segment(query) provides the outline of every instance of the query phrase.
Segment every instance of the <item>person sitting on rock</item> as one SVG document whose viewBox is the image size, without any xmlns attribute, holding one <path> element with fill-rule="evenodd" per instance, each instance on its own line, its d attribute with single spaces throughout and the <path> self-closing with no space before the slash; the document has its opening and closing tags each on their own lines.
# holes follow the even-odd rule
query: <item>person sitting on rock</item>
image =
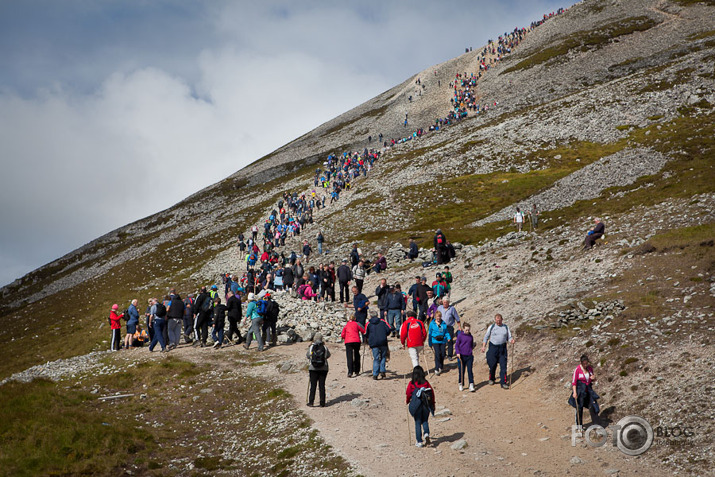
<svg viewBox="0 0 715 477">
<path fill-rule="evenodd" d="M 604 235 L 605 231 L 605 225 L 598 217 L 594 219 L 595 225 L 590 229 L 584 241 L 584 250 L 590 250 L 594 246 L 596 241 Z"/>
<path fill-rule="evenodd" d="M 419 250 L 417 245 L 414 239 L 410 239 L 409 250 L 406 257 L 410 259 L 410 261 L 414 261 L 419 255 Z"/>
<path fill-rule="evenodd" d="M 375 262 L 373 266 L 373 270 L 375 273 L 379 273 L 383 271 L 387 268 L 387 261 L 385 256 L 380 253 L 378 253 L 378 257 L 375 261 Z"/>
</svg>

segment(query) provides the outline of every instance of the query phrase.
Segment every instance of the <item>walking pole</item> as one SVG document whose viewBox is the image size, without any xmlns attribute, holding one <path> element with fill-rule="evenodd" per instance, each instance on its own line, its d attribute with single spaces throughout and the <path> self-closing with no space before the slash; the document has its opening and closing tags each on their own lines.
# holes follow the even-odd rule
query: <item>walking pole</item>
<svg viewBox="0 0 715 477">
<path fill-rule="evenodd" d="M 515 343 L 512 343 L 512 352 L 511 367 L 511 371 L 509 375 L 509 389 L 511 389 L 511 383 L 512 379 L 513 371 L 515 356 Z"/>
</svg>

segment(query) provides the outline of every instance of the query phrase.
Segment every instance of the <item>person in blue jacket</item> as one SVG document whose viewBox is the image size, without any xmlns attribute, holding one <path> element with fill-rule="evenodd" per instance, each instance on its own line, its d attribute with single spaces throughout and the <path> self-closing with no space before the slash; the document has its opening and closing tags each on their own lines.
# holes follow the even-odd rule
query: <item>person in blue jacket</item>
<svg viewBox="0 0 715 477">
<path fill-rule="evenodd" d="M 440 311 L 436 311 L 434 320 L 431 320 L 428 331 L 428 344 L 433 348 L 435 363 L 435 374 L 439 375 L 443 370 L 447 344 L 451 338 L 447 325 L 442 319 L 442 314 Z"/>
</svg>

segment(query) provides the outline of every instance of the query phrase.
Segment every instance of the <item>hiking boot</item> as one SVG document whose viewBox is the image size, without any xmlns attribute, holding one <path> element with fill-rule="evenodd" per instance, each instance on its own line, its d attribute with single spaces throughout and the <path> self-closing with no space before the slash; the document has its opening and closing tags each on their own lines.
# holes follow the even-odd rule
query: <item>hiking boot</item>
<svg viewBox="0 0 715 477">
<path fill-rule="evenodd" d="M 243 344 L 243 348 L 247 350 L 249 349 L 249 346 L 247 344 Z"/>
<path fill-rule="evenodd" d="M 373 380 L 378 380 L 378 375 L 374 375 L 372 376 Z"/>
<path fill-rule="evenodd" d="M 507 384 L 503 384 L 501 385 L 502 389 L 509 389 L 509 386 Z"/>
<path fill-rule="evenodd" d="M 354 377 L 353 376 L 353 373 L 351 372 L 349 373 L 348 373 L 347 377 L 350 378 Z"/>
<path fill-rule="evenodd" d="M 415 443 L 416 447 L 420 448 L 424 447 L 424 446 L 423 442 L 419 442 L 419 441 Z"/>
<path fill-rule="evenodd" d="M 425 446 L 429 446 L 431 443 L 430 437 L 429 434 L 424 434 L 423 438 L 424 440 L 424 444 Z"/>
<path fill-rule="evenodd" d="M 463 385 L 460 383 L 459 386 L 459 391 L 463 391 L 464 389 Z"/>
<path fill-rule="evenodd" d="M 495 383 L 496 382 L 492 379 L 489 379 L 488 384 L 490 385 L 494 385 Z"/>
<path fill-rule="evenodd" d="M 470 383 L 469 387 L 469 391 L 471 392 L 475 392 L 475 388 L 473 383 Z"/>
</svg>

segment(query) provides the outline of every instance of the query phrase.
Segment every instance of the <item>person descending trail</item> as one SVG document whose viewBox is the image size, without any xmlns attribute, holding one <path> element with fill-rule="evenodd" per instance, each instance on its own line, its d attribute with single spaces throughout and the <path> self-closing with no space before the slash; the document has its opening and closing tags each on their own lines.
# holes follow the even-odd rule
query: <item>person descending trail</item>
<svg viewBox="0 0 715 477">
<path fill-rule="evenodd" d="M 415 366 L 412 372 L 412 378 L 406 389 L 406 402 L 408 409 L 414 420 L 415 425 L 416 447 L 422 447 L 430 445 L 429 415 L 434 413 L 436 402 L 434 390 L 428 381 L 426 380 L 424 371 L 421 366 Z"/>
<path fill-rule="evenodd" d="M 500 366 L 500 374 L 499 381 L 503 389 L 509 389 L 506 378 L 507 374 L 507 342 L 514 343 L 515 341 L 510 330 L 503 322 L 503 318 L 501 314 L 496 314 L 494 323 L 489 326 L 485 334 L 481 350 L 484 353 L 488 342 L 489 348 L 487 352 L 487 361 L 489 368 L 489 385 L 495 384 L 495 375 L 497 364 Z"/>
<path fill-rule="evenodd" d="M 471 327 L 468 323 L 464 323 L 462 327 L 462 332 L 458 334 L 455 346 L 455 351 L 458 361 L 458 370 L 459 374 L 458 385 L 460 391 L 463 391 L 465 370 L 469 381 L 469 392 L 475 392 L 473 372 L 473 350 L 477 345 L 470 331 Z"/>
<path fill-rule="evenodd" d="M 452 339 L 446 323 L 442 319 L 442 312 L 436 311 L 434 320 L 430 321 L 428 332 L 428 342 L 433 351 L 435 367 L 435 375 L 439 376 L 443 370 L 446 350 L 446 344 Z"/>
<path fill-rule="evenodd" d="M 407 347 L 410 358 L 412 362 L 413 368 L 419 366 L 419 356 L 424 348 L 424 342 L 427 337 L 427 331 L 423 322 L 417 319 L 416 314 L 410 311 L 411 312 L 407 312 L 407 319 L 403 324 L 400 331 L 400 339 L 403 349 Z"/>
<path fill-rule="evenodd" d="M 584 408 L 589 409 L 591 416 L 592 423 L 600 426 L 600 421 L 598 416 L 600 409 L 597 401 L 601 398 L 593 389 L 592 385 L 596 380 L 594 372 L 587 355 L 582 355 L 580 359 L 580 364 L 574 371 L 571 384 L 572 390 L 572 394 L 568 401 L 571 406 L 576 408 L 576 432 L 582 435 L 583 431 L 583 414 Z"/>
<path fill-rule="evenodd" d="M 341 333 L 341 337 L 344 341 L 345 345 L 347 360 L 348 378 L 357 377 L 360 375 L 360 348 L 362 341 L 362 337 L 365 333 L 365 329 L 361 324 L 357 322 L 354 314 L 349 317 L 349 318 Z"/>
<path fill-rule="evenodd" d="M 306 356 L 309 361 L 309 392 L 307 405 L 313 408 L 316 391 L 316 387 L 319 391 L 319 403 L 320 407 L 326 407 L 326 391 L 325 384 L 329 368 L 328 363 L 328 359 L 331 355 L 329 350 L 323 342 L 322 334 L 316 333 L 313 337 L 313 342 L 309 347 L 307 351 Z"/>
<path fill-rule="evenodd" d="M 378 376 L 385 379 L 386 375 L 386 359 L 389 352 L 388 343 L 388 336 L 390 335 L 391 329 L 388 323 L 378 317 L 377 312 L 372 311 L 370 320 L 366 328 L 366 336 L 373 355 L 373 365 L 372 372 L 373 380 L 377 380 Z"/>
</svg>

